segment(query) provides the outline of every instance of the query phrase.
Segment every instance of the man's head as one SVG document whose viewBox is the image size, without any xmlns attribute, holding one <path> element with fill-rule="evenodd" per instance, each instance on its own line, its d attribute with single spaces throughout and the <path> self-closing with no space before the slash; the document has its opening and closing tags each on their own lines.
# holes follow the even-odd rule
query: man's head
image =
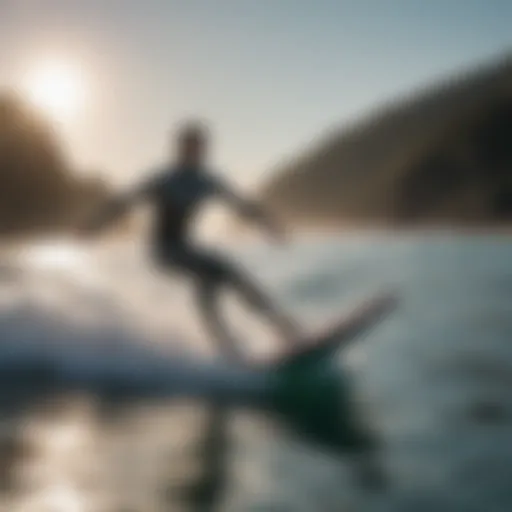
<svg viewBox="0 0 512 512">
<path fill-rule="evenodd" d="M 176 155 L 179 163 L 192 166 L 198 166 L 202 164 L 207 156 L 208 142 L 208 132 L 206 126 L 201 123 L 192 121 L 186 123 L 179 127 L 176 139 Z"/>
</svg>

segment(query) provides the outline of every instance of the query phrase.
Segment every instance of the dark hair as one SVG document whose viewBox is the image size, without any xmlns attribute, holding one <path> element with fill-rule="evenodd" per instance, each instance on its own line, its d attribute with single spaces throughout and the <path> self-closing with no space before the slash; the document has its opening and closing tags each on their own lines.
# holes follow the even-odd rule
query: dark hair
<svg viewBox="0 0 512 512">
<path fill-rule="evenodd" d="M 182 144 L 189 142 L 205 142 L 208 138 L 208 131 L 206 126 L 204 123 L 197 121 L 188 121 L 179 127 L 177 138 L 179 143 Z"/>
</svg>

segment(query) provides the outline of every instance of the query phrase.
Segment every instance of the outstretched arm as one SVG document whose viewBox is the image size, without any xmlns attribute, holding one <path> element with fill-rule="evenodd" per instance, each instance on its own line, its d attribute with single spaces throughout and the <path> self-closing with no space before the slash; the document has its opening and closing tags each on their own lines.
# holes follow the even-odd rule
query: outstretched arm
<svg viewBox="0 0 512 512">
<path fill-rule="evenodd" d="M 224 183 L 218 181 L 217 187 L 218 195 L 240 215 L 249 220 L 256 223 L 262 227 L 275 238 L 281 240 L 284 238 L 284 232 L 282 228 L 273 216 L 259 203 L 248 199 L 240 195 Z"/>
<path fill-rule="evenodd" d="M 111 199 L 90 217 L 86 221 L 82 226 L 82 231 L 88 234 L 95 234 L 107 227 L 114 222 L 120 217 L 125 214 L 137 203 L 141 200 L 147 198 L 158 186 L 159 178 L 152 178 L 129 191 L 119 195 Z"/>
</svg>

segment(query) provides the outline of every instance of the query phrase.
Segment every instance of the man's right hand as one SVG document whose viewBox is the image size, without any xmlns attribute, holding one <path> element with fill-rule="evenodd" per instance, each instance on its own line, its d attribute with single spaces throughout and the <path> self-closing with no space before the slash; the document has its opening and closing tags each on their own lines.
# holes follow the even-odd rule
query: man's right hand
<svg viewBox="0 0 512 512">
<path fill-rule="evenodd" d="M 99 231 L 98 227 L 93 225 L 90 221 L 84 222 L 78 224 L 73 227 L 72 232 L 72 236 L 76 238 L 83 239 L 89 239 L 95 237 Z"/>
<path fill-rule="evenodd" d="M 79 222 L 75 229 L 75 233 L 77 237 L 86 238 L 91 238 L 97 235 L 110 221 L 115 215 L 118 207 L 115 203 L 109 203 L 93 215 L 90 215 Z"/>
<path fill-rule="evenodd" d="M 97 234 L 104 228 L 114 221 L 125 212 L 129 204 L 129 202 L 122 197 L 112 200 L 106 204 L 92 216 L 87 219 L 81 226 L 81 230 L 84 235 L 89 237 Z"/>
<path fill-rule="evenodd" d="M 267 223 L 268 232 L 270 236 L 275 243 L 281 245 L 287 245 L 290 239 L 289 234 L 286 230 L 283 225 L 279 224 L 273 220 Z"/>
</svg>

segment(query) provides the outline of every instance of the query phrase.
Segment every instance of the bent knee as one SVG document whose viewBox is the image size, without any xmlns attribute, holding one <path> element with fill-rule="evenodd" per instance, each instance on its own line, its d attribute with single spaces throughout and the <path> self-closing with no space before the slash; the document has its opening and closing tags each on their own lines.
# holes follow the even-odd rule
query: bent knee
<svg viewBox="0 0 512 512">
<path fill-rule="evenodd" d="M 230 280 L 233 273 L 232 269 L 228 263 L 216 257 L 209 256 L 204 258 L 203 258 L 199 265 L 199 270 L 201 274 L 204 278 L 214 282 L 226 282 Z"/>
</svg>

